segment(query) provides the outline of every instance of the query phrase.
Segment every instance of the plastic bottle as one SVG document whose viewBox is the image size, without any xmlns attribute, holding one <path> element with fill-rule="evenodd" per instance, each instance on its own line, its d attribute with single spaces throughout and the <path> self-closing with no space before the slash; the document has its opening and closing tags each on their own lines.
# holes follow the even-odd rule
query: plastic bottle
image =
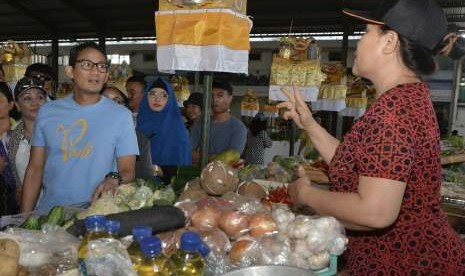
<svg viewBox="0 0 465 276">
<path fill-rule="evenodd" d="M 175 268 L 175 274 L 178 276 L 200 276 L 204 275 L 205 263 L 203 258 L 199 251 L 202 242 L 199 235 L 194 232 L 186 231 L 181 237 L 181 244 L 179 249 L 172 255 L 171 259 Z"/>
<path fill-rule="evenodd" d="M 101 238 L 108 238 L 109 234 L 107 233 L 106 228 L 107 218 L 102 215 L 93 215 L 95 216 L 90 216 L 85 219 L 86 233 L 81 242 L 78 248 L 78 257 L 81 275 L 88 276 L 85 261 L 87 257 L 88 247 L 88 241 L 95 240 Z"/>
<path fill-rule="evenodd" d="M 116 239 L 118 239 L 121 225 L 119 221 L 113 220 L 108 220 L 106 224 L 106 230 L 110 237 Z"/>
<path fill-rule="evenodd" d="M 138 268 L 142 260 L 142 256 L 141 249 L 139 244 L 142 239 L 148 237 L 152 236 L 152 228 L 147 226 L 134 226 L 132 230 L 133 240 L 133 241 L 129 246 L 127 249 L 128 253 L 130 257 L 135 270 L 138 271 Z"/>
<path fill-rule="evenodd" d="M 150 237 L 146 237 L 141 240 L 140 245 L 142 253 L 142 261 L 137 271 L 139 276 L 169 276 L 174 275 L 174 268 L 170 260 L 163 255 L 161 251 L 161 242 L 159 238 L 155 236 Z"/>
</svg>

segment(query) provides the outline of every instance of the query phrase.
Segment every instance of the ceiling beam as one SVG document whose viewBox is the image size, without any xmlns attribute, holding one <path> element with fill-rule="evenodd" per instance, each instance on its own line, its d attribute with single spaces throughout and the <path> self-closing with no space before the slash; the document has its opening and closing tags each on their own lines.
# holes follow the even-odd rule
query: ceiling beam
<svg viewBox="0 0 465 276">
<path fill-rule="evenodd" d="M 55 33 L 57 29 L 56 28 L 53 24 L 44 18 L 39 15 L 24 4 L 19 0 L 4 0 L 4 4 L 5 3 L 19 12 L 24 14 L 28 17 L 32 19 L 44 27 L 47 31 L 51 33 Z"/>
<path fill-rule="evenodd" d="M 97 18 L 94 14 L 89 11 L 92 10 L 88 8 L 84 6 L 83 6 L 81 1 L 65 0 L 61 0 L 62 3 L 76 12 L 80 15 L 88 20 L 91 26 L 95 31 L 97 35 L 105 35 L 106 24 L 105 21 L 97 19 Z"/>
</svg>

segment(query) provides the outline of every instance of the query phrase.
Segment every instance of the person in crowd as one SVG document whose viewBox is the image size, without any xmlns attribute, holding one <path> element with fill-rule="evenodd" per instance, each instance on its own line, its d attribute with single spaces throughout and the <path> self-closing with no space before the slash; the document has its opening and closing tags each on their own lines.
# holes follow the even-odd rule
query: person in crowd
<svg viewBox="0 0 465 276">
<path fill-rule="evenodd" d="M 319 189 L 311 185 L 308 179 L 303 177 L 290 184 L 289 193 L 294 204 L 309 206 L 320 214 L 335 217 L 345 225 L 349 239 L 348 247 L 343 256 L 347 275 L 465 275 L 465 243 L 450 226 L 440 204 L 440 189 L 442 178 L 440 159 L 439 129 L 428 86 L 420 77 L 434 72 L 437 67 L 433 56 L 446 33 L 447 21 L 444 12 L 433 0 L 380 1 L 377 11 L 368 14 L 351 11 L 343 12 L 366 23 L 366 30 L 358 43 L 353 68 L 354 74 L 371 80 L 377 91 L 376 100 L 345 136 L 342 142 L 338 141 L 315 121 L 297 88 L 293 92 L 285 91 L 289 100 L 277 106 L 288 110 L 282 115 L 286 119 L 292 119 L 301 128 L 305 130 L 329 167 L 331 191 Z"/>
<path fill-rule="evenodd" d="M 52 100 L 54 100 L 58 82 L 57 83 L 57 78 L 53 70 L 49 65 L 41 63 L 36 63 L 29 65 L 26 69 L 25 73 L 25 77 L 36 77 L 42 79 L 44 82 L 44 88 L 47 92 L 48 98 Z"/>
<path fill-rule="evenodd" d="M 212 110 L 213 114 L 210 126 L 209 141 L 209 155 L 213 155 L 221 153 L 227 150 L 234 150 L 242 154 L 245 147 L 247 136 L 247 128 L 241 121 L 230 114 L 230 107 L 233 97 L 233 89 L 230 83 L 225 81 L 214 81 L 212 85 Z M 200 146 L 201 130 L 201 126 L 200 122 L 196 122 L 192 127 L 190 136 L 193 150 L 192 155 L 194 164 L 198 164 L 200 159 L 200 154 L 199 150 Z"/>
<path fill-rule="evenodd" d="M 176 172 L 176 166 L 190 166 L 192 161 L 191 154 L 191 146 L 188 133 L 183 122 L 181 113 L 177 103 L 173 88 L 171 84 L 160 78 L 152 84 L 145 94 L 141 102 L 138 116 L 137 117 L 137 127 L 139 144 L 144 143 L 144 140 L 150 140 L 150 147 L 152 163 L 153 164 L 161 167 L 163 174 L 163 180 L 168 181 Z"/>
<path fill-rule="evenodd" d="M 136 76 L 138 75 L 128 78 L 126 82 L 126 89 L 128 94 L 129 100 L 129 107 L 130 109 L 133 113 L 134 117 L 136 117 L 139 110 L 140 104 L 144 95 L 144 92 L 146 88 L 147 84 L 143 76 Z"/>
<path fill-rule="evenodd" d="M 247 136 L 247 140 L 245 149 L 243 157 L 247 164 L 251 164 L 264 165 L 264 154 L 266 148 L 271 148 L 273 143 L 270 137 L 269 138 L 266 131 L 267 127 L 267 121 L 263 113 L 259 112 L 252 120 L 250 124 L 249 129 Z"/>
<path fill-rule="evenodd" d="M 10 113 L 14 106 L 12 93 L 8 85 L 4 82 L 0 82 L 0 216 L 14 214 L 18 212 L 18 204 L 16 200 L 16 184 L 14 176 L 12 172 L 11 165 L 7 149 L 10 139 L 9 131 L 13 129 L 16 125 L 16 122 L 10 117 Z"/>
<path fill-rule="evenodd" d="M 120 104 L 128 108 L 129 108 L 129 100 L 127 96 L 119 89 L 115 86 L 106 84 L 101 93 L 102 95 L 110 99 L 118 104 Z"/>
<path fill-rule="evenodd" d="M 140 137 L 141 133 L 140 132 L 136 132 L 138 138 L 140 155 L 136 156 L 135 173 L 135 178 L 149 179 L 154 176 L 155 169 L 151 161 L 150 141 L 147 139 L 143 139 L 143 137 Z M 108 98 L 119 104 L 129 108 L 129 99 L 121 90 L 114 86 L 107 84 L 101 93 Z"/>
<path fill-rule="evenodd" d="M 0 82 L 5 82 L 5 74 L 2 64 L 0 64 Z"/>
<path fill-rule="evenodd" d="M 18 123 L 15 129 L 10 131 L 10 141 L 8 147 L 8 151 L 11 162 L 10 164 L 16 181 L 16 198 L 19 203 L 21 200 L 21 193 L 26 169 L 29 161 L 32 135 L 34 123 L 36 119 L 39 108 L 47 101 L 47 92 L 44 88 L 44 80 L 34 77 L 24 77 L 19 80 L 15 87 L 14 96 L 16 106 L 21 115 L 21 119 Z"/>
<path fill-rule="evenodd" d="M 59 100 L 49 102 L 41 107 L 34 127 L 30 159 L 24 181 L 21 206 L 23 213 L 35 209 L 46 210 L 56 205 L 76 204 L 98 199 L 103 193 L 116 189 L 119 184 L 134 180 L 134 171 L 136 156 L 138 152 L 137 141 L 132 117 L 129 110 L 100 95 L 102 89 L 108 78 L 109 65 L 105 51 L 93 42 L 86 42 L 70 49 L 69 65 L 65 69 L 66 75 L 73 80 L 73 93 Z M 43 194 L 36 206 L 36 202 L 43 182 Z"/>
<path fill-rule="evenodd" d="M 187 129 L 190 130 L 193 124 L 198 121 L 200 120 L 202 112 L 203 98 L 203 94 L 196 92 L 191 94 L 187 100 L 183 103 L 185 110 L 184 110 L 187 120 L 186 125 L 185 123 Z"/>
</svg>

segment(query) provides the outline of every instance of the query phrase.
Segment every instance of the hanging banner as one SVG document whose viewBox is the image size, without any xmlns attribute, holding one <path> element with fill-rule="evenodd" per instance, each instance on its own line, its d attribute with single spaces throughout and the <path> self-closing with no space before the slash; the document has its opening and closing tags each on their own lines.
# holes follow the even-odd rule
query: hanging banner
<svg viewBox="0 0 465 276">
<path fill-rule="evenodd" d="M 159 71 L 187 70 L 192 71 L 206 71 L 240 73 L 248 74 L 248 59 L 250 47 L 249 36 L 252 25 L 252 21 L 246 16 L 229 9 L 199 9 L 195 10 L 185 10 L 159 11 L 155 13 L 155 18 L 157 38 L 157 63 Z"/>
</svg>

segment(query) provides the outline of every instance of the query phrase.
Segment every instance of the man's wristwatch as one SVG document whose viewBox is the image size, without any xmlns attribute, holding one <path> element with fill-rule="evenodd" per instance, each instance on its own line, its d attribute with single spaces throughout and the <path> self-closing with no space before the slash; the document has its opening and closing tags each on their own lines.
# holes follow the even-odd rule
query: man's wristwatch
<svg viewBox="0 0 465 276">
<path fill-rule="evenodd" d="M 121 174 L 118 172 L 108 172 L 110 173 L 106 174 L 105 179 L 109 178 L 118 180 L 118 185 L 122 184 L 123 180 Z"/>
</svg>

